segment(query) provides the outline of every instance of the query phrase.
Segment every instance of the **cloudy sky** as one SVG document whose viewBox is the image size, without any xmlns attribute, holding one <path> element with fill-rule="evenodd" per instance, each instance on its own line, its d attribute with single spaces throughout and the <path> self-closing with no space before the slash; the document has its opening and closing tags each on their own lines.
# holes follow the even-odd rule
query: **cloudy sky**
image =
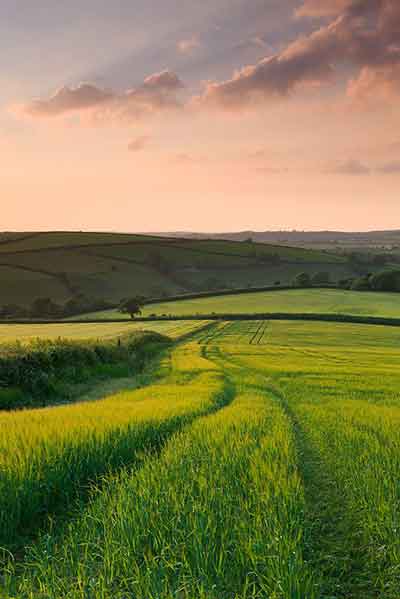
<svg viewBox="0 0 400 599">
<path fill-rule="evenodd" d="M 52 0 L 2 0 L 0 6 L 0 126 L 2 230 L 74 229 L 139 231 L 184 230 L 228 231 L 242 229 L 355 229 L 400 228 L 400 0 L 157 0 L 69 0 L 63 3 Z"/>
</svg>

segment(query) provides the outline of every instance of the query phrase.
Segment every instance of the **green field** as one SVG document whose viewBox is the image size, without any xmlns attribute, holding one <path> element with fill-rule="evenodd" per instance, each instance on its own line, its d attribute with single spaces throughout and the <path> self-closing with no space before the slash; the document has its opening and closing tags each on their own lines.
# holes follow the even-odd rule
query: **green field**
<svg viewBox="0 0 400 599">
<path fill-rule="evenodd" d="M 88 323 L 77 324 L 59 323 L 43 325 L 39 324 L 0 324 L 0 344 L 11 344 L 18 342 L 25 344 L 38 339 L 47 340 L 63 339 L 78 340 L 111 339 L 134 332 L 146 330 L 166 335 L 174 339 L 178 338 L 206 325 L 207 321 L 169 322 L 136 323 L 132 322 L 112 323 L 98 323 L 94 324 Z"/>
<path fill-rule="evenodd" d="M 0 455 L 2 474 L 0 481 L 0 540 L 3 576 L 0 580 L 0 596 L 9 599 L 126 599 L 329 599 L 398 599 L 400 541 L 398 536 L 400 495 L 398 476 L 400 464 L 400 338 L 396 328 L 330 323 L 243 321 L 218 323 L 175 345 L 160 363 L 157 379 L 140 389 L 120 393 L 100 401 L 0 415 Z"/>
<path fill-rule="evenodd" d="M 356 275 L 346 258 L 322 251 L 246 242 L 207 240 L 174 239 L 138 235 L 103 233 L 44 232 L 40 233 L 18 233 L 0 234 L 0 282 L 2 290 L 2 305 L 13 303 L 28 307 L 37 297 L 49 297 L 60 304 L 81 294 L 90 299 L 99 299 L 118 303 L 122 298 L 137 294 L 155 298 L 171 296 L 187 292 L 205 291 L 228 287 L 232 288 L 273 285 L 278 279 L 283 284 L 291 283 L 296 274 L 303 270 L 311 274 L 328 270 L 333 281 Z"/>
<path fill-rule="evenodd" d="M 171 315 L 176 316 L 221 314 L 306 313 L 328 314 L 337 315 L 345 314 L 365 316 L 400 317 L 400 301 L 397 293 L 360 292 L 332 289 L 293 289 L 289 290 L 258 292 L 174 301 L 148 305 L 143 308 L 143 316 L 159 315 Z M 115 310 L 110 310 L 82 316 L 83 319 L 98 318 L 108 319 L 130 317 Z"/>
</svg>

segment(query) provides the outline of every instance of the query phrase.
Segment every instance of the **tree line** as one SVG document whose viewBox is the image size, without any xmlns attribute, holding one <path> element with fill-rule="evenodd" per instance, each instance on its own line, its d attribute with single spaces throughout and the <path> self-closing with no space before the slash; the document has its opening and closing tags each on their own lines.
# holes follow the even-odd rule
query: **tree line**
<svg viewBox="0 0 400 599">
<path fill-rule="evenodd" d="M 94 312 L 114 308 L 116 305 L 103 299 L 94 298 L 88 298 L 82 294 L 80 294 L 63 303 L 55 302 L 51 297 L 39 297 L 33 300 L 29 306 L 22 306 L 18 304 L 12 303 L 7 304 L 0 307 L 0 318 L 5 319 L 43 318 L 54 319 L 65 318 L 85 313 Z"/>
<path fill-rule="evenodd" d="M 359 291 L 371 291 L 394 292 L 400 292 L 400 270 L 394 269 L 390 269 L 374 273 L 369 273 L 356 277 L 352 277 L 339 280 L 336 284 L 331 282 L 329 273 L 317 273 L 312 276 L 305 272 L 298 273 L 293 280 L 293 286 L 303 288 L 311 287 L 319 285 L 331 285 L 338 288 Z"/>
</svg>

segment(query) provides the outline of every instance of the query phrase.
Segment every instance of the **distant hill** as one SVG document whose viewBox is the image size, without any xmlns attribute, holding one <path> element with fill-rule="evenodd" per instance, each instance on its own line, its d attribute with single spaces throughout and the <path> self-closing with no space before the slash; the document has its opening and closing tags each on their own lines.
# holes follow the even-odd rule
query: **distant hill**
<svg viewBox="0 0 400 599">
<path fill-rule="evenodd" d="M 219 239 L 237 241 L 242 241 L 251 238 L 254 242 L 275 244 L 309 248 L 338 250 L 337 248 L 358 250 L 371 249 L 400 250 L 400 230 L 383 230 L 381 231 L 355 232 L 325 231 L 265 231 L 261 232 L 249 231 L 243 231 L 228 233 L 195 233 L 177 232 L 165 234 L 171 237 L 180 237 L 196 239 Z"/>
<path fill-rule="evenodd" d="M 22 232 L 18 233 L 0 233 L 0 276 L 1 294 L 0 305 L 15 303 L 27 306 L 37 297 L 49 297 L 57 302 L 64 302 L 79 295 L 116 302 L 132 294 L 139 294 L 149 297 L 165 297 L 187 292 L 206 291 L 217 289 L 270 285 L 280 280 L 281 284 L 289 284 L 300 270 L 312 273 L 328 270 L 333 280 L 355 275 L 354 270 L 346 258 L 324 251 L 289 247 L 282 245 L 242 241 L 199 239 L 111 233 L 59 232 L 43 232 L 35 233 Z M 241 233 L 238 237 L 255 237 L 262 234 Z"/>
</svg>

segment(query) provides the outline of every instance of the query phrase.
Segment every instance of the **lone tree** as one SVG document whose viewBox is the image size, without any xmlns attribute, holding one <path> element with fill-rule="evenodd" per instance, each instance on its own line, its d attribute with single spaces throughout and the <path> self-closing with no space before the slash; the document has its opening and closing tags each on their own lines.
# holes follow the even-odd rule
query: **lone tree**
<svg viewBox="0 0 400 599">
<path fill-rule="evenodd" d="M 133 297 L 122 301 L 119 308 L 120 312 L 129 314 L 132 319 L 134 319 L 135 315 L 140 314 L 142 312 L 141 308 L 143 304 L 143 298 L 139 297 Z"/>
</svg>

